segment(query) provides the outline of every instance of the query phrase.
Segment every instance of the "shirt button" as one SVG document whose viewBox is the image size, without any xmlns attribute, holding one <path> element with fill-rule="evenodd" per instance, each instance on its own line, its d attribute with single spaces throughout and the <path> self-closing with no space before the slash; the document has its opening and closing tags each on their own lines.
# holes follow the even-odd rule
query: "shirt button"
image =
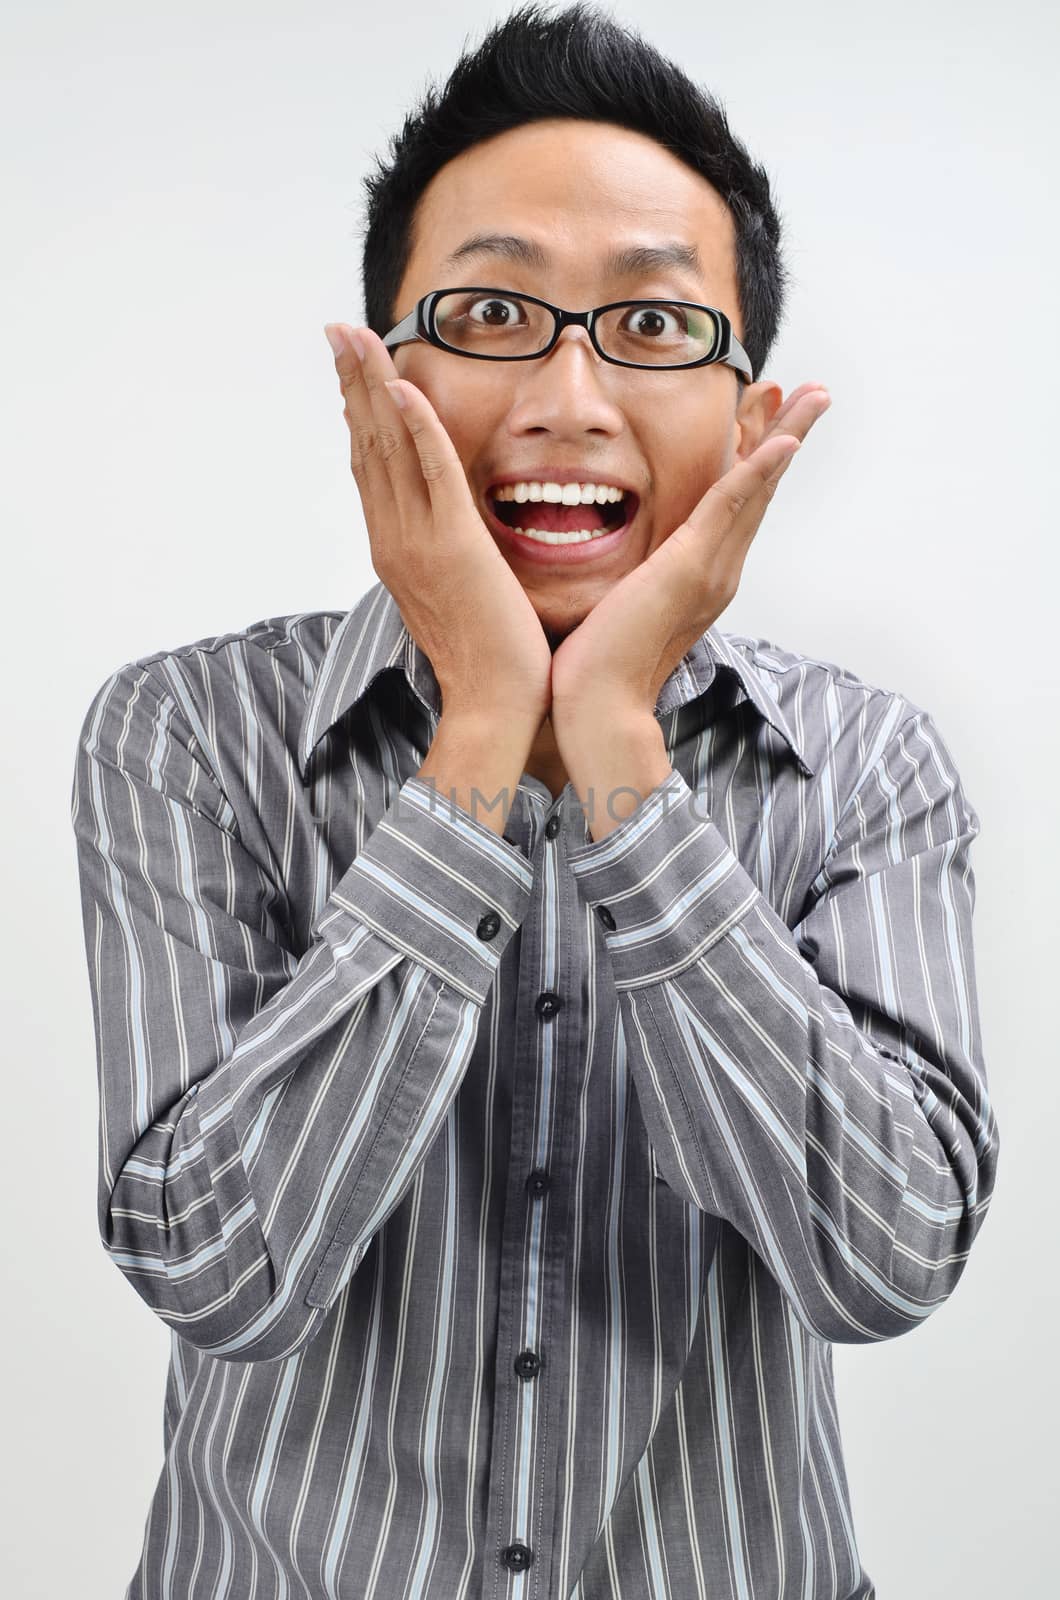
<svg viewBox="0 0 1060 1600">
<path fill-rule="evenodd" d="M 478 937 L 483 940 L 492 939 L 500 928 L 500 918 L 497 912 L 491 910 L 480 919 L 476 931 Z"/>
<path fill-rule="evenodd" d="M 531 1549 L 519 1541 L 506 1547 L 502 1552 L 502 1561 L 509 1570 L 519 1572 L 526 1570 L 531 1564 L 533 1557 Z"/>
<path fill-rule="evenodd" d="M 561 818 L 558 812 L 549 817 L 545 827 L 545 837 L 551 840 L 555 838 L 561 827 Z"/>
<path fill-rule="evenodd" d="M 514 1370 L 521 1379 L 527 1380 L 537 1376 L 542 1364 L 541 1360 L 535 1352 L 528 1349 L 519 1353 L 514 1361 Z"/>
<path fill-rule="evenodd" d="M 535 1011 L 541 1018 L 548 1019 L 555 1015 L 561 1007 L 563 1002 L 560 996 L 554 992 L 546 991 L 539 995 L 535 1003 Z"/>
<path fill-rule="evenodd" d="M 549 1175 L 543 1169 L 536 1169 L 528 1175 L 525 1186 L 528 1193 L 535 1198 L 539 1197 L 546 1193 L 550 1185 Z"/>
<path fill-rule="evenodd" d="M 609 909 L 606 905 L 598 905 L 596 908 L 597 914 L 601 922 L 609 929 L 614 930 L 616 926 L 613 916 Z"/>
</svg>

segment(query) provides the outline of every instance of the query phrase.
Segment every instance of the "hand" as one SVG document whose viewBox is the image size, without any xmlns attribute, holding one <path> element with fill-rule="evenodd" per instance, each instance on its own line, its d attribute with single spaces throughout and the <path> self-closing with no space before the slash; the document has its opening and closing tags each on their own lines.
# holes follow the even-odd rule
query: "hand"
<svg viewBox="0 0 1060 1600">
<path fill-rule="evenodd" d="M 551 649 L 532 604 L 478 512 L 458 453 L 426 396 L 409 381 L 400 379 L 382 339 L 366 327 L 355 330 L 366 354 L 362 364 L 351 341 L 351 328 L 331 323 L 324 330 L 340 344 L 335 357 L 351 440 L 351 466 L 362 501 L 374 569 L 395 600 L 406 626 L 431 663 L 442 694 L 443 710 L 519 718 L 536 733 L 550 706 Z M 395 391 L 407 402 L 402 410 L 394 400 Z"/>
<path fill-rule="evenodd" d="M 555 650 L 551 661 L 552 722 L 558 733 L 580 707 L 652 715 L 662 686 L 689 648 L 722 613 L 736 593 L 745 557 L 781 476 L 809 430 L 832 402 L 820 385 L 802 385 L 779 409 L 767 434 L 754 452 L 713 484 L 689 516 L 648 558 L 619 581 Z"/>
</svg>

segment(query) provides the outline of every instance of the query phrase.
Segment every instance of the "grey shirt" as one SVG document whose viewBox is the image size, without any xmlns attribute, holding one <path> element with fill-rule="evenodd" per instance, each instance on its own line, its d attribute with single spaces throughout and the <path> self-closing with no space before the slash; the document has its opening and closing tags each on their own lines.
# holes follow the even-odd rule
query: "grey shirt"
<svg viewBox="0 0 1060 1600">
<path fill-rule="evenodd" d="M 349 611 L 286 615 L 149 656 L 115 670 L 91 699 L 78 742 L 72 799 L 100 1092 L 98 1227 L 108 1256 L 172 1333 L 161 1464 L 129 1600 L 867 1600 L 876 1593 L 857 1551 L 836 1406 L 831 1345 L 890 1339 L 917 1327 L 956 1287 L 994 1187 L 999 1132 L 987 1090 L 973 960 L 971 844 L 980 824 L 929 712 L 831 663 L 711 627 L 664 684 L 656 710 L 673 771 L 608 834 L 594 843 L 571 784 L 555 802 L 544 783 L 524 773 L 503 838 L 418 776 L 441 712 L 437 679 L 379 583 Z"/>
</svg>

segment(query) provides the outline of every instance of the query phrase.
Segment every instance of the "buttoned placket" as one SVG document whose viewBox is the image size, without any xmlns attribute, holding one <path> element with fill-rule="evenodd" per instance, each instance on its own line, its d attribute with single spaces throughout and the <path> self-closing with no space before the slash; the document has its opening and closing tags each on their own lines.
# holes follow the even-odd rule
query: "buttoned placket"
<svg viewBox="0 0 1060 1600">
<path fill-rule="evenodd" d="M 558 1358 L 567 1347 L 572 1298 L 568 1280 L 569 1152 L 548 1139 L 548 1127 L 561 1130 L 572 1127 L 581 1087 L 572 1051 L 563 1056 L 567 1037 L 564 977 L 576 965 L 567 944 L 578 924 L 572 901 L 577 889 L 562 867 L 565 792 L 555 801 L 542 781 L 523 776 L 510 813 L 506 836 L 534 862 L 535 878 L 532 900 L 514 947 L 519 964 L 515 1057 L 512 1073 L 509 1172 L 499 1271 L 496 1369 L 483 1594 L 494 1600 L 545 1600 L 550 1594 L 560 1406 L 565 1387 L 565 1362 Z M 544 916 L 544 886 L 547 881 L 557 909 L 553 949 L 542 949 L 542 941 L 550 937 Z M 524 1575 L 527 1583 L 513 1583 L 509 1576 Z"/>
</svg>

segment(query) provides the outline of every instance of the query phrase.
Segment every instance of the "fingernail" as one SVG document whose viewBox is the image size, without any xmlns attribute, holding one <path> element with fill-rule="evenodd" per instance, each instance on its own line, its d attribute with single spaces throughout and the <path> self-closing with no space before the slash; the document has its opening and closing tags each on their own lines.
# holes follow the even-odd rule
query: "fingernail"
<svg viewBox="0 0 1060 1600">
<path fill-rule="evenodd" d="M 334 355 L 339 356 L 345 348 L 343 337 L 337 325 L 325 325 L 325 335 Z"/>
<path fill-rule="evenodd" d="M 351 332 L 350 337 L 352 343 L 359 360 L 363 363 L 366 353 L 366 347 L 363 341 L 356 332 Z"/>
<path fill-rule="evenodd" d="M 396 406 L 400 409 L 407 409 L 407 398 L 397 382 L 392 380 L 385 380 L 385 386 L 392 398 Z"/>
</svg>

